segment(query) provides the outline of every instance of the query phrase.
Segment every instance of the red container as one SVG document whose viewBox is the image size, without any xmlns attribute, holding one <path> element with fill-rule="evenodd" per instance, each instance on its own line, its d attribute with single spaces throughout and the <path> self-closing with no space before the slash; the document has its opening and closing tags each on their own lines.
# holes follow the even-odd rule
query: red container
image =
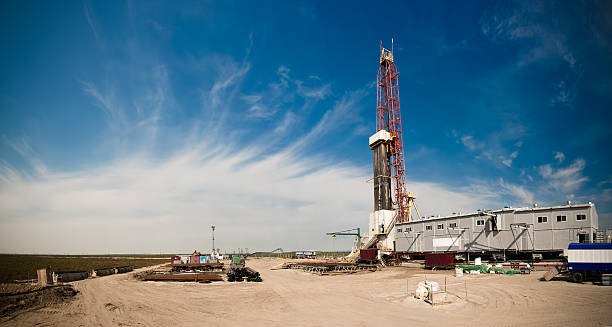
<svg viewBox="0 0 612 327">
<path fill-rule="evenodd" d="M 360 261 L 376 261 L 377 259 L 377 249 L 361 249 L 360 252 L 359 257 L 360 255 Z"/>
<path fill-rule="evenodd" d="M 454 267 L 455 264 L 454 259 L 455 253 L 437 253 L 433 254 L 425 254 L 425 268 L 442 267 Z"/>
<path fill-rule="evenodd" d="M 193 264 L 199 264 L 200 262 L 200 257 L 199 255 L 197 256 L 190 256 L 190 263 Z"/>
</svg>

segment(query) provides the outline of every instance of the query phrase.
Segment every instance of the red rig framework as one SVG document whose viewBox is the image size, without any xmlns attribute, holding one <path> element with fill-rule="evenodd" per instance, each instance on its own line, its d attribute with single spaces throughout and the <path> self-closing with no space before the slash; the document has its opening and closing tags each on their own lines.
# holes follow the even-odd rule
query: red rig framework
<svg viewBox="0 0 612 327">
<path fill-rule="evenodd" d="M 388 131 L 392 139 L 388 144 L 388 150 L 387 152 L 389 169 L 393 183 L 394 193 L 394 209 L 397 213 L 397 218 L 396 222 L 400 223 L 411 220 L 410 206 L 413 199 L 411 192 L 407 192 L 406 185 L 404 156 L 398 81 L 398 72 L 393 60 L 393 46 L 391 50 L 383 48 L 382 41 L 380 47 L 381 51 L 380 62 L 377 81 L 377 98 L 376 131 L 384 130 Z"/>
</svg>

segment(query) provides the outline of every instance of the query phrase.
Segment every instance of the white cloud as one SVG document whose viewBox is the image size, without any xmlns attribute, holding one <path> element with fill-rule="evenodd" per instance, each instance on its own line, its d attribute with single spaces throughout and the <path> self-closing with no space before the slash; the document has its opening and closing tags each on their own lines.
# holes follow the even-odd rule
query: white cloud
<svg viewBox="0 0 612 327">
<path fill-rule="evenodd" d="M 346 124 L 348 124 L 356 120 L 355 113 L 359 111 L 359 107 L 362 106 L 361 101 L 364 97 L 366 93 L 362 90 L 357 90 L 344 95 L 341 99 L 337 101 L 332 109 L 328 110 L 313 128 L 296 142 L 291 147 L 292 151 L 296 151 L 313 142 L 320 139 L 330 132 Z"/>
<path fill-rule="evenodd" d="M 304 86 L 302 81 L 295 81 L 297 88 L 297 93 L 306 98 L 313 98 L 319 100 L 326 98 L 331 93 L 331 89 L 329 84 L 323 85 L 319 87 L 308 87 Z"/>
<path fill-rule="evenodd" d="M 508 167 L 511 167 L 512 165 L 513 160 L 518 156 L 518 151 L 513 151 L 508 157 L 500 156 L 500 158 L 503 164 Z"/>
<path fill-rule="evenodd" d="M 496 207 L 500 205 L 499 195 L 493 192 L 487 187 L 477 184 L 454 188 L 444 184 L 421 181 L 417 181 L 407 180 L 407 187 L 416 197 L 417 208 L 422 216 L 439 215 L 448 215 L 454 212 L 471 212 L 475 211 L 479 208 Z"/>
<path fill-rule="evenodd" d="M 21 156 L 28 162 L 30 166 L 38 175 L 42 176 L 46 175 L 47 171 L 48 171 L 47 167 L 37 156 L 26 139 L 23 137 L 19 139 L 15 140 L 10 139 L 5 136 L 3 136 L 4 143 L 6 144 Z M 9 179 L 16 176 L 16 172 L 14 172 L 9 164 L 5 162 L 1 163 L 2 169 L 6 174 L 3 179 Z"/>
<path fill-rule="evenodd" d="M 565 160 L 565 156 L 564 153 L 560 152 L 555 152 L 554 155 L 554 159 L 555 159 L 560 163 L 561 163 Z"/>
<path fill-rule="evenodd" d="M 37 175 L 25 175 L 6 167 L 1 170 L 0 199 L 0 248 L 4 252 L 68 252 L 72 253 L 131 252 L 184 252 L 208 247 L 209 225 L 216 224 L 219 247 L 227 249 L 242 247 L 264 250 L 280 247 L 291 249 L 329 247 L 325 232 L 367 224 L 368 213 L 372 208 L 371 185 L 363 182 L 370 174 L 369 167 L 358 167 L 347 164 L 331 164 L 315 156 L 298 158 L 286 150 L 255 160 L 253 156 L 262 151 L 252 146 L 239 149 L 227 144 L 215 146 L 209 143 L 187 144 L 165 160 L 140 155 L 118 158 L 104 165 L 67 172 L 49 171 L 43 179 Z M 452 190 L 441 184 L 409 181 L 410 189 L 417 194 L 419 207 L 423 214 L 448 213 L 459 210 L 466 211 L 494 202 L 490 193 L 466 192 L 462 189 Z M 342 245 L 349 249 L 351 240 Z"/>
<path fill-rule="evenodd" d="M 85 1 L 83 2 L 85 15 L 89 26 L 91 29 L 95 39 L 98 44 L 100 44 L 100 37 L 98 31 L 98 29 L 93 19 L 90 6 L 91 3 L 89 1 Z"/>
<path fill-rule="evenodd" d="M 226 96 L 228 89 L 233 86 L 240 82 L 250 69 L 251 65 L 247 62 L 243 62 L 241 66 L 237 66 L 230 61 L 225 62 L 227 63 L 221 63 L 221 67 L 225 67 L 220 73 L 220 77 L 213 85 L 208 95 L 210 100 L 213 107 L 219 106 L 222 102 L 223 97 Z M 223 103 L 227 103 L 224 100 Z"/>
<path fill-rule="evenodd" d="M 505 122 L 500 129 L 495 130 L 484 137 L 483 140 L 478 139 L 472 135 L 464 135 L 460 137 L 456 130 L 451 130 L 451 135 L 455 138 L 457 143 L 460 143 L 471 152 L 477 152 L 476 159 L 486 159 L 490 161 L 495 165 L 499 167 L 505 166 L 510 168 L 513 162 L 518 156 L 519 152 L 517 148 L 521 148 L 524 142 L 520 139 L 527 133 L 527 129 L 522 124 L 515 122 Z"/>
<path fill-rule="evenodd" d="M 282 120 L 277 126 L 274 131 L 277 134 L 282 134 L 286 132 L 291 125 L 295 123 L 297 116 L 291 111 L 287 111 L 284 116 Z"/>
<path fill-rule="evenodd" d="M 579 158 L 572 162 L 569 166 L 555 169 L 549 164 L 543 165 L 538 167 L 538 172 L 543 179 L 547 182 L 547 187 L 552 190 L 559 191 L 568 194 L 572 193 L 580 189 L 589 179 L 589 178 L 583 175 L 583 171 L 586 166 L 585 159 Z"/>
<path fill-rule="evenodd" d="M 571 43 L 572 25 L 562 21 L 563 14 L 557 10 L 562 7 L 548 6 L 529 2 L 501 3 L 488 11 L 480 20 L 482 33 L 493 41 L 498 42 L 512 41 L 514 43 L 519 40 L 524 41 L 515 64 L 519 68 L 523 68 L 532 64 L 548 60 L 555 59 L 565 62 L 569 69 L 565 77 L 553 86 L 555 91 L 549 101 L 549 105 L 564 105 L 571 106 L 574 101 L 577 86 L 582 74 L 582 67 L 576 54 L 581 52 L 575 50 Z"/>
<path fill-rule="evenodd" d="M 241 98 L 246 102 L 252 104 L 254 104 L 258 102 L 262 99 L 262 95 L 256 94 L 252 94 L 254 95 L 243 95 Z"/>
<path fill-rule="evenodd" d="M 69 171 L 47 170 L 27 174 L 0 162 L 0 251 L 5 252 L 64 253 L 153 252 L 187 252 L 208 247 L 209 225 L 216 224 L 219 247 L 230 250 L 238 247 L 265 250 L 281 247 L 288 249 L 328 249 L 333 248 L 325 232 L 357 226 L 364 228 L 372 206 L 371 185 L 364 182 L 372 174 L 369 166 L 355 166 L 348 162 L 335 162 L 316 154 L 307 154 L 302 148 L 320 141 L 329 133 L 340 126 L 351 127 L 353 123 L 361 124 L 357 116 L 366 92 L 360 90 L 344 94 L 311 130 L 300 134 L 296 141 L 276 152 L 267 149 L 269 137 L 240 146 L 206 128 L 192 132 L 196 137 L 163 136 L 184 140 L 173 147 L 175 151 L 160 157 L 153 152 L 143 151 L 153 140 L 132 143 L 130 150 L 111 156 L 108 161 Z M 457 211 L 469 211 L 495 202 L 495 194 L 477 187 L 453 189 L 442 184 L 419 181 L 409 181 L 410 190 L 416 192 L 422 214 L 446 214 Z M 298 118 L 289 110 L 274 131 L 285 133 Z M 103 106 L 114 107 L 98 92 L 94 99 Z M 353 240 L 345 239 L 335 246 L 349 249 Z M 225 88 L 216 87 L 217 92 L 236 93 L 229 83 Z M 208 125 L 218 125 L 217 130 L 223 130 L 224 122 L 218 117 Z M 205 105 L 212 106 L 208 98 L 204 98 Z M 150 99 L 162 100 L 163 96 L 154 96 Z"/>
<path fill-rule="evenodd" d="M 570 85 L 563 80 L 553 86 L 556 93 L 554 97 L 550 99 L 549 104 L 552 106 L 557 104 L 564 105 L 571 105 L 575 97 L 575 93 L 573 88 L 577 87 L 575 83 Z"/>
<path fill-rule="evenodd" d="M 285 79 L 287 80 L 291 79 L 289 77 L 290 69 L 285 66 L 281 65 L 277 70 L 277 74 L 281 76 Z"/>
<path fill-rule="evenodd" d="M 353 131 L 353 135 L 360 136 L 368 136 L 374 133 L 373 129 L 371 126 L 363 125 L 359 125 L 355 127 Z"/>
<path fill-rule="evenodd" d="M 460 138 L 462 144 L 467 148 L 472 151 L 478 150 L 483 148 L 484 144 L 481 142 L 476 141 L 471 135 L 465 135 Z"/>
<path fill-rule="evenodd" d="M 500 178 L 499 183 L 502 190 L 502 194 L 509 194 L 513 198 L 518 199 L 520 205 L 530 204 L 534 202 L 534 194 L 526 189 L 525 187 L 506 182 L 504 182 L 503 178 Z"/>
<path fill-rule="evenodd" d="M 542 59 L 555 55 L 567 62 L 572 69 L 576 66 L 577 61 L 567 42 L 567 38 L 556 22 L 550 23 L 542 19 L 543 16 L 557 18 L 551 15 L 551 8 L 544 10 L 540 7 L 531 3 L 527 2 L 525 3 L 517 3 L 517 8 L 508 10 L 507 6 L 501 6 L 486 13 L 481 20 L 481 29 L 483 34 L 495 41 L 526 39 L 531 39 L 535 41 L 528 49 L 519 62 L 519 66 L 523 66 Z"/>
<path fill-rule="evenodd" d="M 275 114 L 275 110 L 271 110 L 267 107 L 263 105 L 259 104 L 254 104 L 256 105 L 251 106 L 248 110 L 249 117 L 258 118 L 268 118 L 274 115 Z"/>
</svg>

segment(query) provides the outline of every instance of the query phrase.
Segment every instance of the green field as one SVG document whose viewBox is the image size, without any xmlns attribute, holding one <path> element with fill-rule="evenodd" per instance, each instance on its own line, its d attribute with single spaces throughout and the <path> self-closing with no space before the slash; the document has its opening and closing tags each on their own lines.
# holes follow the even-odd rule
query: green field
<svg viewBox="0 0 612 327">
<path fill-rule="evenodd" d="M 36 279 L 36 269 L 49 267 L 55 271 L 90 271 L 94 269 L 115 267 L 122 266 L 130 266 L 135 269 L 142 267 L 155 265 L 170 262 L 170 255 L 81 255 L 77 256 L 63 255 L 12 255 L 2 254 L 0 257 L 0 282 L 12 282 L 16 280 Z"/>
</svg>

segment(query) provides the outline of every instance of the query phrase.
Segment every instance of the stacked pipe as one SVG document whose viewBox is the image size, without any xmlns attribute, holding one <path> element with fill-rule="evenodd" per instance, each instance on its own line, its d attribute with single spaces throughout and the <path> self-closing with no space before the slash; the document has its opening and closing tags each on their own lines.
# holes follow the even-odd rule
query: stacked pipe
<svg viewBox="0 0 612 327">
<path fill-rule="evenodd" d="M 227 274 L 227 278 L 228 282 L 243 281 L 245 277 L 249 282 L 261 282 L 262 280 L 259 273 L 253 269 L 248 267 L 232 267 Z"/>
<path fill-rule="evenodd" d="M 133 270 L 131 266 L 120 266 L 122 267 L 117 267 L 116 269 L 117 273 L 124 273 L 128 272 L 133 271 Z"/>
<path fill-rule="evenodd" d="M 57 281 L 60 282 L 68 282 L 86 279 L 89 277 L 87 272 L 85 271 L 66 271 L 62 272 L 56 272 L 57 277 Z"/>
<path fill-rule="evenodd" d="M 104 276 L 115 274 L 116 272 L 115 268 L 101 268 L 99 269 L 94 269 L 92 275 L 95 276 L 99 277 Z"/>
</svg>

